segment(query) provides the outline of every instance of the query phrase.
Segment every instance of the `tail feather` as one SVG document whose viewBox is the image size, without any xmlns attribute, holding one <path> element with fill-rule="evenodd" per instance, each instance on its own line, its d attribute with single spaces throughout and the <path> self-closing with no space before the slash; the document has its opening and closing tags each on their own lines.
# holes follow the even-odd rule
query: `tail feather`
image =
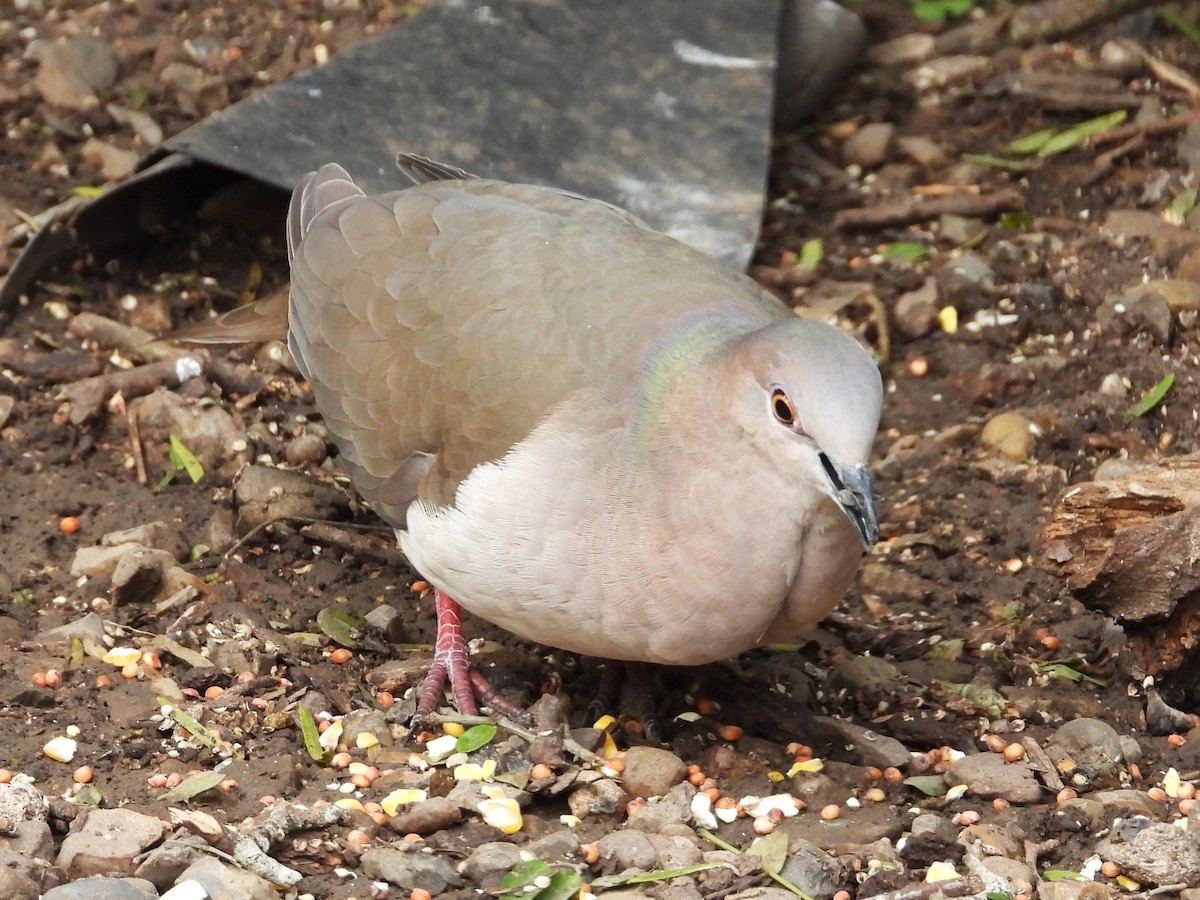
<svg viewBox="0 0 1200 900">
<path fill-rule="evenodd" d="M 251 304 L 239 307 L 207 320 L 182 327 L 163 336 L 160 340 L 199 344 L 227 344 L 284 340 L 287 334 L 288 286 L 284 285 L 263 299 Z"/>
<path fill-rule="evenodd" d="M 460 168 L 436 161 L 424 156 L 413 154 L 402 153 L 397 156 L 396 163 L 399 168 L 414 184 L 419 185 L 434 181 L 447 180 L 471 180 L 478 177 Z"/>
</svg>

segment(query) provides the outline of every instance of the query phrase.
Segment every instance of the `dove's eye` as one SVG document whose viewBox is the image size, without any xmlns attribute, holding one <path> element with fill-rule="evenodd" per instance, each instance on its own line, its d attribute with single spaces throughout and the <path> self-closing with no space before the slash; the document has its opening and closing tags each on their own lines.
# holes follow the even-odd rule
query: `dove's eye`
<svg viewBox="0 0 1200 900">
<path fill-rule="evenodd" d="M 777 420 L 786 426 L 793 427 L 796 423 L 796 413 L 792 402 L 782 388 L 776 387 L 772 393 L 771 402 L 772 410 Z"/>
</svg>

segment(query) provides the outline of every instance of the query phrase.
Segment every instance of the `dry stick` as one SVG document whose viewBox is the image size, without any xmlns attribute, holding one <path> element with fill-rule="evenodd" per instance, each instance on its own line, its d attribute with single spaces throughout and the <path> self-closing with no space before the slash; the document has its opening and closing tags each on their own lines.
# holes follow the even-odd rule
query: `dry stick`
<svg viewBox="0 0 1200 900">
<path fill-rule="evenodd" d="M 1060 777 L 1053 762 L 1040 745 L 1031 735 L 1023 735 L 1019 741 L 1041 773 L 1046 786 L 1057 793 L 1062 790 L 1065 786 Z"/>
<path fill-rule="evenodd" d="M 1120 145 L 1098 156 L 1088 174 L 1083 180 L 1083 185 L 1092 185 L 1104 178 L 1113 170 L 1117 161 L 1141 148 L 1146 142 L 1145 136 L 1139 134 Z"/>
<path fill-rule="evenodd" d="M 190 379 L 204 374 L 207 363 L 207 354 L 194 353 L 172 360 L 168 360 L 83 379 L 62 388 L 60 395 L 70 405 L 66 417 L 72 424 L 79 425 L 95 415 L 109 398 L 119 392 L 126 398 L 141 396 L 152 392 L 160 386 L 177 387 Z"/>
<path fill-rule="evenodd" d="M 872 230 L 893 226 L 914 224 L 932 220 L 946 214 L 968 217 L 987 217 L 998 213 L 1020 209 L 1024 203 L 1021 193 L 1015 189 L 1005 189 L 994 193 L 979 195 L 964 192 L 936 198 L 915 197 L 896 203 L 872 207 L 845 209 L 834 215 L 833 225 L 840 230 Z"/>
<path fill-rule="evenodd" d="M 1092 136 L 1087 143 L 1091 146 L 1098 146 L 1126 141 L 1136 136 L 1152 137 L 1184 130 L 1192 124 L 1200 120 L 1200 110 L 1187 113 L 1144 124 L 1132 124 L 1108 130 Z"/>
<path fill-rule="evenodd" d="M 143 447 L 141 443 L 140 432 L 140 424 L 134 412 L 128 411 L 126 416 L 132 456 L 134 460 L 137 480 L 143 486 L 148 484 L 148 478 Z"/>
<path fill-rule="evenodd" d="M 1118 18 L 1141 9 L 1161 4 L 1162 0 L 1047 0 L 1042 2 L 1016 8 L 1013 12 L 1007 30 L 1009 39 L 1014 43 L 1025 44 L 1057 40 L 1109 20 Z"/>
</svg>

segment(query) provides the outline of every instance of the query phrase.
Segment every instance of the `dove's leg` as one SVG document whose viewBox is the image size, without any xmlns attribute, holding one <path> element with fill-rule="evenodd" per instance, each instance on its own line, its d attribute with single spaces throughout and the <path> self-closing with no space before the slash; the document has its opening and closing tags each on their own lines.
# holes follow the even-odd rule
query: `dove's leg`
<svg viewBox="0 0 1200 900">
<path fill-rule="evenodd" d="M 661 729 L 657 719 L 657 708 L 651 687 L 647 665 L 641 662 L 605 660 L 597 693 L 585 712 L 586 723 L 593 722 L 617 706 L 623 684 L 627 684 L 635 700 L 638 715 L 647 738 L 656 742 L 661 740 Z"/>
<path fill-rule="evenodd" d="M 465 715 L 477 715 L 480 702 L 491 707 L 504 715 L 521 719 L 523 712 L 500 693 L 469 662 L 467 646 L 461 625 L 461 611 L 459 606 L 450 596 L 435 588 L 435 607 L 437 626 L 434 661 L 420 689 L 416 718 L 419 720 L 433 711 L 442 696 L 448 680 L 459 712 Z"/>
</svg>

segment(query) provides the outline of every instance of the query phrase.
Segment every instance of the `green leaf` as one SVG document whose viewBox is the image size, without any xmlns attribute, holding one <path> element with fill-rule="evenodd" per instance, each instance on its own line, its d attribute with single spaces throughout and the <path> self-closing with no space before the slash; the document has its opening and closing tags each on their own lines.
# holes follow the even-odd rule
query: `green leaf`
<svg viewBox="0 0 1200 900">
<path fill-rule="evenodd" d="M 1051 137 L 1038 151 L 1038 157 L 1045 157 L 1063 152 L 1083 143 L 1093 135 L 1107 131 L 1123 123 L 1127 117 L 1126 110 L 1117 110 L 1115 112 L 1091 119 L 1061 131 Z"/>
<path fill-rule="evenodd" d="M 166 710 L 164 714 L 182 728 L 191 733 L 193 739 L 202 745 L 210 749 L 216 749 L 222 745 L 221 740 L 200 722 L 177 705 L 175 701 L 161 696 L 157 698 L 157 703 Z"/>
<path fill-rule="evenodd" d="M 1033 163 L 1025 160 L 1014 160 L 988 154 L 977 154 L 965 153 L 960 156 L 963 161 L 973 163 L 991 168 L 1007 171 L 1021 172 L 1026 171 L 1033 167 Z"/>
<path fill-rule="evenodd" d="M 1197 202 L 1198 190 L 1195 186 L 1182 192 L 1173 199 L 1168 208 L 1168 214 L 1175 218 L 1176 222 L 1182 222 L 1195 207 Z"/>
<path fill-rule="evenodd" d="M 1164 378 L 1142 396 L 1137 402 L 1127 409 L 1123 415 L 1123 421 L 1127 425 L 1137 418 L 1153 410 L 1164 398 L 1174 383 L 1175 377 L 1173 373 L 1168 373 Z"/>
<path fill-rule="evenodd" d="M 297 709 L 297 716 L 305 748 L 310 758 L 319 763 L 324 763 L 330 754 L 320 743 L 320 735 L 317 724 L 311 710 L 300 705 Z"/>
<path fill-rule="evenodd" d="M 788 836 L 784 831 L 778 830 L 766 836 L 755 839 L 746 852 L 758 856 L 762 861 L 762 867 L 765 872 L 779 874 L 787 860 L 789 843 Z"/>
<path fill-rule="evenodd" d="M 1037 152 L 1058 132 L 1055 128 L 1041 130 L 1011 142 L 1006 149 L 1010 152 L 1025 155 L 1029 155 Z"/>
<path fill-rule="evenodd" d="M 1024 230 L 1029 228 L 1033 224 L 1034 218 L 1031 214 L 1024 212 L 1017 211 L 1004 213 L 999 217 L 999 223 L 1003 228 L 1011 230 Z"/>
<path fill-rule="evenodd" d="M 191 799 L 218 786 L 227 777 L 220 772 L 210 771 L 204 771 L 187 777 L 176 787 L 162 796 L 160 800 L 167 802 L 179 802 Z"/>
<path fill-rule="evenodd" d="M 1080 667 L 1084 665 L 1086 661 L 1081 657 L 1071 657 L 1063 659 L 1045 662 L 1039 664 L 1040 671 L 1051 676 L 1058 677 L 1074 682 L 1086 681 L 1097 686 L 1102 686 L 1106 683 L 1103 680 L 1087 674 L 1081 671 Z"/>
<path fill-rule="evenodd" d="M 168 451 L 170 462 L 177 471 L 185 471 L 193 483 L 198 483 L 204 474 L 204 468 L 199 461 L 175 434 L 170 434 Z"/>
<path fill-rule="evenodd" d="M 955 661 L 961 658 L 965 648 L 965 640 L 960 638 L 953 638 L 940 641 L 932 646 L 924 655 L 924 659 Z"/>
<path fill-rule="evenodd" d="M 498 896 L 505 898 L 529 900 L 570 900 L 578 895 L 582 882 L 581 876 L 573 870 L 565 868 L 553 868 L 541 860 L 534 859 L 522 864 L 503 877 L 498 888 Z M 537 886 L 540 879 L 542 886 Z"/>
<path fill-rule="evenodd" d="M 812 269 L 817 267 L 823 258 L 823 243 L 821 239 L 812 239 L 805 242 L 801 249 L 796 266 L 808 268 Z"/>
<path fill-rule="evenodd" d="M 907 777 L 903 783 L 919 791 L 927 796 L 942 796 L 948 791 L 948 787 L 944 779 L 938 775 L 924 775 Z"/>
<path fill-rule="evenodd" d="M 339 645 L 353 649 L 362 648 L 379 652 L 387 649 L 384 644 L 363 630 L 364 621 L 349 611 L 344 605 L 334 605 L 320 609 L 315 620 L 321 632 Z"/>
<path fill-rule="evenodd" d="M 493 724 L 479 724 L 468 729 L 457 739 L 456 748 L 458 752 L 470 753 L 487 745 L 493 740 L 497 732 L 497 726 Z"/>
<path fill-rule="evenodd" d="M 1042 874 L 1043 879 L 1047 881 L 1054 882 L 1066 880 L 1085 880 L 1081 874 L 1075 871 L 1050 869 L 1046 871 Z"/>
<path fill-rule="evenodd" d="M 912 262 L 921 262 L 928 258 L 928 249 L 923 245 L 915 243 L 902 243 L 886 244 L 882 249 L 883 256 L 887 259 L 894 259 Z"/>
<path fill-rule="evenodd" d="M 995 891 L 990 891 L 985 893 L 986 900 L 1013 900 L 1014 895 L 1008 893 Z"/>
</svg>

